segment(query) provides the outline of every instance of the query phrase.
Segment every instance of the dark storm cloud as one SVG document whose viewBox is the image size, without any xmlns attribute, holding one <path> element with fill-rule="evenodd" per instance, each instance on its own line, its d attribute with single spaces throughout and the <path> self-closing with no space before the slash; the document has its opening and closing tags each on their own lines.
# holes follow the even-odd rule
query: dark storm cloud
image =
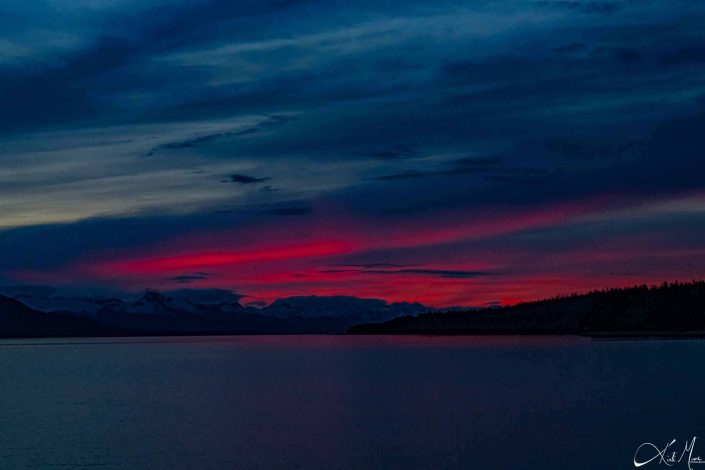
<svg viewBox="0 0 705 470">
<path fill-rule="evenodd" d="M 579 1 L 569 1 L 557 0 L 555 1 L 540 1 L 535 3 L 538 5 L 551 8 L 560 8 L 587 13 L 600 14 L 609 14 L 617 12 L 621 9 L 621 5 L 616 2 Z"/>
<path fill-rule="evenodd" d="M 378 159 L 391 160 L 413 158 L 418 158 L 424 156 L 414 148 L 408 146 L 400 145 L 370 152 L 368 156 Z"/>
<path fill-rule="evenodd" d="M 362 269 L 335 269 L 323 270 L 320 272 L 331 273 L 362 274 L 387 275 L 412 275 L 429 276 L 450 279 L 469 279 L 488 276 L 495 276 L 500 275 L 499 273 L 480 271 L 447 270 L 411 268 L 401 269 L 383 269 L 366 268 Z"/>
<path fill-rule="evenodd" d="M 259 183 L 270 180 L 272 177 L 254 177 L 249 175 L 239 174 L 233 174 L 228 176 L 227 182 L 244 184 L 248 184 Z"/>
<path fill-rule="evenodd" d="M 343 268 L 362 268 L 366 269 L 381 268 L 405 268 L 414 265 L 403 265 L 391 263 L 364 263 L 362 264 L 337 264 L 332 266 Z"/>
<path fill-rule="evenodd" d="M 483 173 L 489 171 L 486 169 L 458 169 L 456 170 L 447 170 L 425 171 L 409 171 L 393 174 L 374 177 L 374 180 L 383 181 L 409 179 L 413 179 L 436 176 L 443 176 L 462 175 L 472 173 Z"/>
<path fill-rule="evenodd" d="M 551 50 L 560 53 L 569 54 L 574 53 L 585 50 L 587 46 L 586 44 L 577 42 L 561 46 L 556 47 Z"/>
<path fill-rule="evenodd" d="M 405 179 L 413 179 L 432 176 L 450 175 L 457 173 L 449 170 L 448 170 L 441 171 L 408 171 L 400 173 L 378 176 L 373 178 L 374 180 L 383 181 Z"/>
<path fill-rule="evenodd" d="M 692 64 L 705 63 L 705 43 L 702 43 L 697 46 L 686 47 L 664 54 L 660 61 L 661 64 L 670 66 L 675 65 Z"/>
<path fill-rule="evenodd" d="M 281 207 L 279 208 L 273 208 L 266 211 L 265 213 L 270 215 L 289 216 L 300 216 L 310 214 L 312 211 L 312 209 L 308 207 Z"/>
<path fill-rule="evenodd" d="M 373 180 L 384 181 L 410 179 L 438 176 L 445 176 L 475 174 L 487 173 L 496 170 L 501 163 L 501 158 L 497 157 L 467 157 L 448 162 L 443 168 L 424 170 L 410 170 L 402 172 L 374 177 Z"/>
<path fill-rule="evenodd" d="M 191 283 L 197 281 L 199 281 L 210 278 L 208 273 L 199 272 L 199 273 L 186 274 L 182 275 L 165 278 L 166 281 L 174 281 L 178 283 L 185 284 Z"/>
<path fill-rule="evenodd" d="M 638 62 L 642 60 L 642 56 L 638 51 L 631 49 L 623 48 L 615 49 L 614 53 L 615 57 L 619 60 L 626 63 L 634 62 Z"/>
<path fill-rule="evenodd" d="M 628 159 L 632 160 L 645 157 L 648 150 L 648 143 L 643 140 L 638 141 L 634 140 L 629 140 L 621 142 L 616 140 L 598 141 L 593 141 L 585 139 L 562 139 L 560 140 L 550 140 L 545 143 L 545 148 L 547 156 L 554 159 L 600 160 L 615 161 L 623 159 Z"/>
<path fill-rule="evenodd" d="M 499 166 L 502 162 L 502 157 L 465 157 L 453 161 L 451 165 L 459 169 L 463 169 L 467 168 L 469 169 L 490 168 Z"/>
<path fill-rule="evenodd" d="M 0 251 L 3 255 L 2 268 L 8 270 L 53 268 L 79 258 L 86 253 L 109 253 L 113 250 L 122 249 L 135 249 L 141 246 L 165 240 L 177 235 L 187 233 L 195 227 L 205 230 L 221 230 L 231 228 L 247 219 L 237 214 L 211 213 L 175 215 L 159 215 L 155 214 L 129 217 L 108 217 L 84 220 L 72 223 L 38 225 L 0 230 Z"/>
<path fill-rule="evenodd" d="M 241 130 L 209 134 L 191 139 L 181 141 L 169 142 L 162 144 L 153 148 L 141 156 L 148 157 L 164 150 L 171 150 L 190 149 L 200 145 L 210 143 L 215 141 L 238 137 L 248 136 L 259 133 L 290 121 L 294 117 L 279 115 L 273 115 L 253 126 L 248 126 Z"/>
</svg>

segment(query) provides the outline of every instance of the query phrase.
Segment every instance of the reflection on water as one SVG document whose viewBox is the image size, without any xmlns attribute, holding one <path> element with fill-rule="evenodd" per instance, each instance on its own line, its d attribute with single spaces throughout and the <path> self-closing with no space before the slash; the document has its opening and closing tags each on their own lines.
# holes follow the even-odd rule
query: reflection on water
<svg viewBox="0 0 705 470">
<path fill-rule="evenodd" d="M 663 443 L 700 436 L 705 443 L 705 414 L 702 410 L 705 382 L 701 372 L 705 341 L 596 341 L 567 337 L 433 337 L 251 336 L 247 337 L 26 340 L 0 341 L 0 469 L 101 467 L 110 469 L 173 468 L 183 469 L 374 468 L 542 468 L 633 468 L 634 451 L 641 442 Z"/>
</svg>

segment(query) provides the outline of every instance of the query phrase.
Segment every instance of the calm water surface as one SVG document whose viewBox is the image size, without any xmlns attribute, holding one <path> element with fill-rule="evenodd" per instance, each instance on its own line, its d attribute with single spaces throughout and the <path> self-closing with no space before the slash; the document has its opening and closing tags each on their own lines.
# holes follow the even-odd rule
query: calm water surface
<svg viewBox="0 0 705 470">
<path fill-rule="evenodd" d="M 646 441 L 660 444 L 700 436 L 695 453 L 705 456 L 705 341 L 593 341 L 575 338 L 267 336 L 259 337 L 164 338 L 0 341 L 0 470 L 33 468 L 170 469 L 410 469 L 443 468 L 476 469 L 633 469 L 632 459 L 637 446 Z M 654 462 L 641 468 L 667 468 Z"/>
</svg>

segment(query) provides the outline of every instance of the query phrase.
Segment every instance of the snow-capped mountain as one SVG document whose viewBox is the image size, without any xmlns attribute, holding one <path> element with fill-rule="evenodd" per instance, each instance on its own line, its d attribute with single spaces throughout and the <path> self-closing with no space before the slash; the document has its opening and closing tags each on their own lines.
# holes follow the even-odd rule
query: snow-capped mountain
<svg viewBox="0 0 705 470">
<path fill-rule="evenodd" d="M 337 333 L 354 324 L 384 321 L 401 316 L 420 314 L 432 310 L 420 304 L 403 302 L 391 303 L 378 299 L 365 299 L 348 296 L 297 296 L 280 299 L 262 308 L 240 305 L 237 294 L 223 295 L 200 295 L 188 289 L 171 293 L 148 291 L 138 297 L 122 299 L 106 297 L 59 295 L 55 291 L 44 289 L 22 289 L 12 292 L 12 298 L 37 311 L 60 315 L 69 315 L 87 318 L 112 327 L 145 332 L 185 334 L 208 334 L 220 332 L 227 334 L 242 332 L 249 333 Z"/>
<path fill-rule="evenodd" d="M 311 318 L 331 317 L 336 318 L 355 318 L 366 321 L 386 320 L 399 316 L 420 314 L 431 310 L 422 304 L 404 302 L 387 304 L 384 300 L 376 299 L 367 299 L 348 296 L 314 296 L 296 296 L 276 300 L 269 306 L 262 309 L 262 313 L 280 318 L 290 318 L 294 317 Z"/>
</svg>

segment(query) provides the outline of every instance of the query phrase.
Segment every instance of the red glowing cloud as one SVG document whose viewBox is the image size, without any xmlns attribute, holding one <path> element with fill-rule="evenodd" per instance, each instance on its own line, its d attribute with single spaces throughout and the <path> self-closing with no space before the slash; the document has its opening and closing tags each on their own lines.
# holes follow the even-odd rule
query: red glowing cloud
<svg viewBox="0 0 705 470">
<path fill-rule="evenodd" d="M 306 258 L 345 254 L 351 248 L 344 242 L 322 242 L 313 244 L 297 245 L 286 247 L 271 247 L 267 249 L 259 248 L 251 251 L 203 252 L 158 258 L 139 259 L 111 262 L 96 267 L 99 272 L 112 275 L 151 274 L 149 273 L 164 274 L 174 271 L 202 270 L 224 266 L 235 266 L 248 263 L 261 262 L 276 262 Z"/>
<path fill-rule="evenodd" d="M 16 278 L 29 282 L 63 284 L 90 281 L 131 290 L 150 288 L 168 289 L 176 287 L 227 288 L 246 294 L 253 299 L 270 301 L 292 295 L 347 295 L 381 298 L 393 301 L 418 301 L 432 306 L 481 305 L 491 302 L 511 303 L 569 292 L 667 279 L 691 279 L 692 274 L 679 269 L 685 258 L 705 266 L 705 255 L 699 247 L 674 246 L 666 235 L 648 234 L 603 237 L 582 245 L 561 247 L 548 245 L 537 250 L 523 247 L 517 243 L 479 248 L 477 244 L 498 240 L 531 230 L 610 220 L 616 207 L 623 211 L 624 199 L 615 204 L 608 197 L 520 210 L 516 208 L 472 213 L 445 212 L 411 220 L 407 218 L 371 220 L 339 213 L 287 222 L 285 228 L 270 222 L 229 231 L 185 234 L 154 246 L 104 255 L 91 255 L 55 270 L 14 273 Z M 649 214 L 650 206 L 644 203 L 633 206 L 634 213 Z"/>
</svg>

